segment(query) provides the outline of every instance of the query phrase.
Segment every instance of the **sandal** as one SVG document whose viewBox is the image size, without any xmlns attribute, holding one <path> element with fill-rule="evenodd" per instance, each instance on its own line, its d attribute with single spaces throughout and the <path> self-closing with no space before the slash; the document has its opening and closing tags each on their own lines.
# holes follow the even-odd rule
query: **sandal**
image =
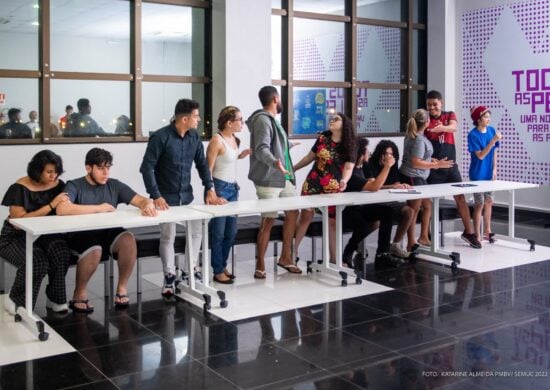
<svg viewBox="0 0 550 390">
<path fill-rule="evenodd" d="M 94 311 L 94 307 L 89 304 L 89 299 L 84 299 L 86 300 L 73 300 L 69 301 L 69 308 L 73 310 L 73 312 L 77 313 L 81 313 L 88 314 L 93 312 Z M 77 305 L 82 305 L 80 306 Z"/>
<path fill-rule="evenodd" d="M 302 270 L 297 267 L 297 266 L 293 264 L 289 264 L 285 265 L 286 264 L 277 263 L 277 267 L 278 266 L 286 270 L 287 272 L 295 274 L 301 274 L 302 272 Z"/>
<path fill-rule="evenodd" d="M 130 304 L 129 297 L 127 294 L 124 294 L 116 293 L 114 302 L 115 308 L 124 309 L 122 308 L 127 308 L 129 305 Z M 124 301 L 123 300 L 123 299 L 128 299 Z"/>
<path fill-rule="evenodd" d="M 228 278 L 232 279 L 232 280 L 236 278 L 236 276 L 230 272 L 226 269 L 225 268 L 224 273 Z"/>
<path fill-rule="evenodd" d="M 255 270 L 254 274 L 254 278 L 257 279 L 266 279 L 266 271 L 264 270 Z"/>
</svg>

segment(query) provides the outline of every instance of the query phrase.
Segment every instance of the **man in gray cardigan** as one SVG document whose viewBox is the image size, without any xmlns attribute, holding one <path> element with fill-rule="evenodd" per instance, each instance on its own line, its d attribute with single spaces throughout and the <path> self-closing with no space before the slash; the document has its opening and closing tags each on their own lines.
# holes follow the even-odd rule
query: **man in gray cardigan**
<svg viewBox="0 0 550 390">
<path fill-rule="evenodd" d="M 259 199 L 264 199 L 296 196 L 295 179 L 290 152 L 290 146 L 286 132 L 277 120 L 276 115 L 282 112 L 282 105 L 279 93 L 274 86 L 265 86 L 259 90 L 259 97 L 263 108 L 254 112 L 246 122 L 251 133 L 250 142 L 252 151 L 248 178 L 253 181 Z M 283 244 L 282 253 L 277 265 L 289 272 L 299 274 L 303 272 L 294 264 L 292 256 L 292 242 L 295 233 L 298 210 L 285 211 L 285 219 L 283 227 Z M 274 220 L 278 215 L 274 213 L 262 213 L 261 223 L 257 239 L 257 251 L 256 268 L 253 278 L 260 279 L 265 279 L 266 275 L 264 258 Z"/>
</svg>

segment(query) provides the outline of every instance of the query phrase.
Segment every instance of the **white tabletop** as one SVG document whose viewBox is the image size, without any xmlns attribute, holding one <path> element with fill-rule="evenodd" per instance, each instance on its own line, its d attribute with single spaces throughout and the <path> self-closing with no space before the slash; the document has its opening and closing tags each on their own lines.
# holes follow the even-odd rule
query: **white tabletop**
<svg viewBox="0 0 550 390">
<path fill-rule="evenodd" d="M 209 214 L 195 210 L 187 206 L 177 206 L 165 211 L 159 211 L 159 215 L 155 217 L 142 216 L 139 209 L 118 210 L 110 213 L 99 213 L 82 215 L 60 216 L 51 216 L 27 218 L 20 218 L 10 219 L 10 222 L 15 226 L 23 230 L 36 236 L 45 234 L 64 233 L 78 231 L 113 228 L 118 227 L 128 228 L 148 226 L 153 226 L 161 223 L 208 219 L 212 216 Z"/>
<path fill-rule="evenodd" d="M 539 187 L 535 184 L 501 181 L 477 181 L 467 183 L 476 185 L 469 187 L 458 187 L 451 184 L 443 184 L 420 186 L 414 188 L 420 193 L 392 193 L 388 190 L 382 190 L 375 192 L 351 192 L 282 198 L 238 201 L 219 206 L 207 205 L 188 205 L 193 209 L 208 213 L 215 217 L 290 210 L 330 206 L 354 205 L 379 203 L 396 201 L 403 202 L 407 200 L 440 197 L 474 193 L 479 192 L 513 190 Z"/>
<path fill-rule="evenodd" d="M 262 213 L 320 207 L 333 205 L 334 201 L 326 195 L 313 195 L 309 196 L 300 196 L 269 199 L 243 200 L 242 201 L 230 202 L 224 205 L 215 206 L 213 205 L 188 205 L 199 211 L 210 213 L 215 217 L 219 217 L 233 215 L 239 215 L 257 213 Z"/>
</svg>

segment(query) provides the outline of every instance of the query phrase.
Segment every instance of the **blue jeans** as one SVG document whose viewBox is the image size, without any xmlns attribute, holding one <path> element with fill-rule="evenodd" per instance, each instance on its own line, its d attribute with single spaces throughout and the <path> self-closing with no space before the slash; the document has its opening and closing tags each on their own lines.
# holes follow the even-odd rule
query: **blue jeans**
<svg viewBox="0 0 550 390">
<path fill-rule="evenodd" d="M 211 263 L 214 275 L 223 273 L 226 267 L 229 254 L 234 242 L 237 232 L 237 216 L 230 216 L 214 218 L 209 222 L 209 230 L 211 250 Z M 228 201 L 234 201 L 238 200 L 238 195 L 239 187 L 237 183 L 230 183 L 214 178 L 214 187 L 218 197 L 222 197 Z"/>
</svg>

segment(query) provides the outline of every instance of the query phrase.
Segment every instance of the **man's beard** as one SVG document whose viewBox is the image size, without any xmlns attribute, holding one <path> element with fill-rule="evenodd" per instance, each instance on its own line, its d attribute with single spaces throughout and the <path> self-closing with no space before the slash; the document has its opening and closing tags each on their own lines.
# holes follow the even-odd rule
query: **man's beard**
<svg viewBox="0 0 550 390">
<path fill-rule="evenodd" d="M 281 102 L 278 102 L 277 105 L 277 113 L 280 114 L 281 114 L 283 110 L 283 106 Z"/>
</svg>

